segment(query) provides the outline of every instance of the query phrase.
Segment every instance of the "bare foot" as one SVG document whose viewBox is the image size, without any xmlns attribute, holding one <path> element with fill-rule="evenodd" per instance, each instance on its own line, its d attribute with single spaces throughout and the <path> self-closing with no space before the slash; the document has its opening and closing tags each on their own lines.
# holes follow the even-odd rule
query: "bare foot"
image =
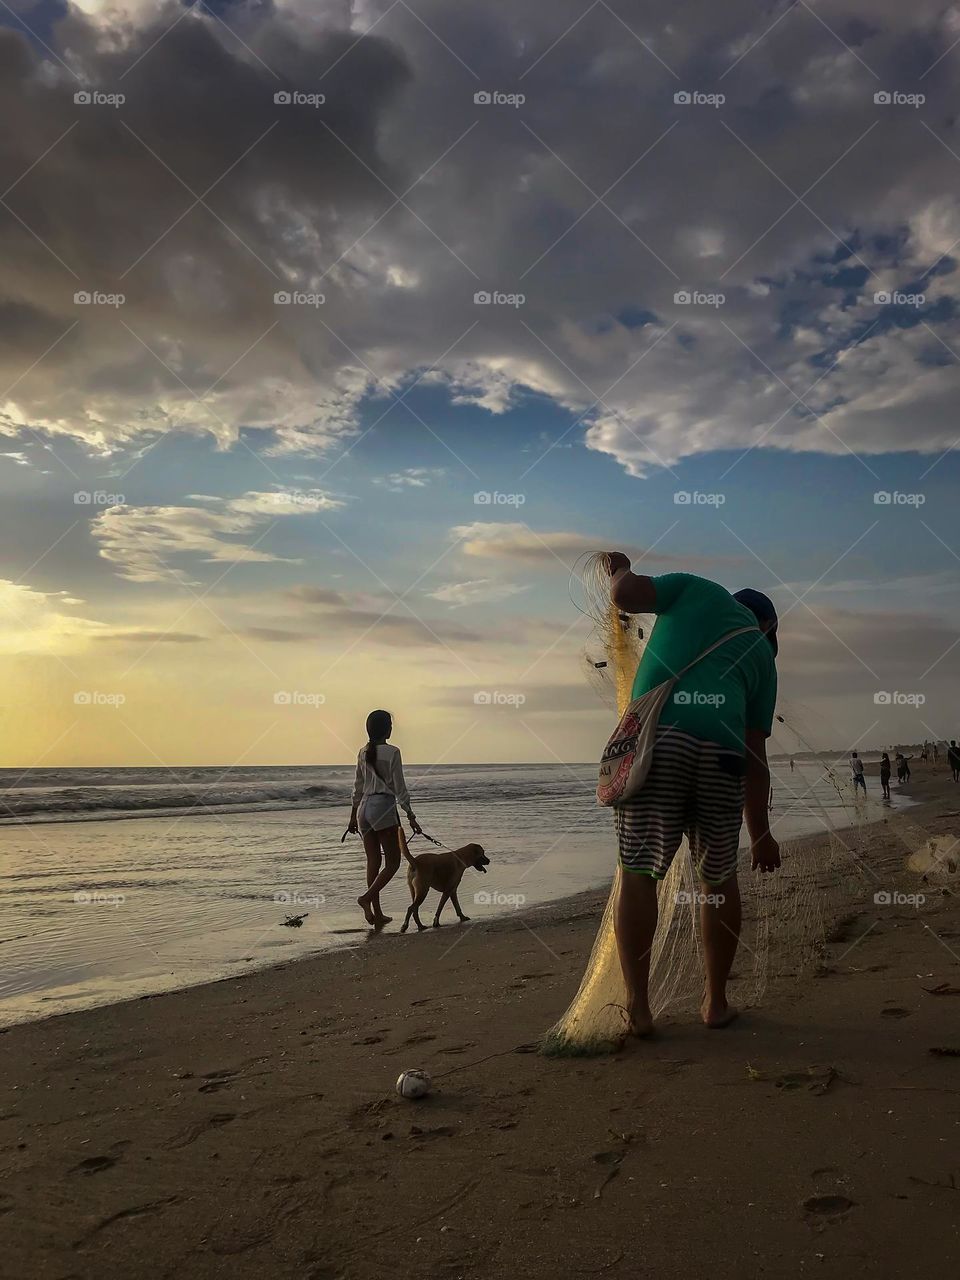
<svg viewBox="0 0 960 1280">
<path fill-rule="evenodd" d="M 381 913 L 375 914 L 375 928 L 380 929 L 392 922 L 392 917 L 390 917 Z"/>
<path fill-rule="evenodd" d="M 366 895 L 361 895 L 356 901 L 361 908 L 368 924 L 375 927 L 376 919 L 372 911 L 369 899 Z"/>
<path fill-rule="evenodd" d="M 709 1029 L 721 1029 L 726 1027 L 738 1017 L 740 1011 L 735 1007 L 725 1002 L 718 1004 L 712 1002 L 705 998 L 701 1008 L 701 1014 L 704 1025 Z"/>
<path fill-rule="evenodd" d="M 653 1018 L 648 1006 L 634 1005 L 628 1011 L 628 1034 L 638 1038 L 644 1038 L 652 1036 L 655 1030 Z"/>
</svg>

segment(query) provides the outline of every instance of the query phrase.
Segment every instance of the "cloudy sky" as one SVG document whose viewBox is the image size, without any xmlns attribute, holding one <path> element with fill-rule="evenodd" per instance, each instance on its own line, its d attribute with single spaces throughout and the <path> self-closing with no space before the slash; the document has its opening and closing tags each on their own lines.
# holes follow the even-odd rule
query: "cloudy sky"
<svg viewBox="0 0 960 1280">
<path fill-rule="evenodd" d="M 157 0 L 10 0 L 0 8 L 0 477 L 4 764 L 338 762 L 354 756 L 371 706 L 391 707 L 410 761 L 593 759 L 610 717 L 583 680 L 584 624 L 569 570 L 582 552 L 621 545 L 650 572 L 684 569 L 770 592 L 781 611 L 781 706 L 817 746 L 844 748 L 960 734 L 957 480 L 960 214 L 960 5 L 872 0 L 628 4 L 621 0 L 255 0 L 188 5 Z M 518 701 L 476 705 L 477 692 L 523 696 Z"/>
</svg>

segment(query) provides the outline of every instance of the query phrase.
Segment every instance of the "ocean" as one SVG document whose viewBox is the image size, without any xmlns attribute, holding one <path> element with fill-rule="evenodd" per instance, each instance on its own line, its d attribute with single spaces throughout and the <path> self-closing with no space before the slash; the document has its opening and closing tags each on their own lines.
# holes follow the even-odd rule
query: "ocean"
<svg viewBox="0 0 960 1280">
<path fill-rule="evenodd" d="M 210 981 L 338 946 L 366 945 L 370 936 L 354 900 L 363 887 L 364 858 L 358 836 L 340 841 L 349 816 L 353 766 L 152 769 L 126 768 L 0 770 L 0 1025 Z M 595 764 L 507 765 L 405 766 L 417 816 L 428 832 L 450 847 L 477 840 L 493 860 L 487 876 L 468 870 L 460 894 L 461 907 L 474 921 L 518 911 L 610 883 L 616 857 L 611 814 L 594 803 Z M 839 788 L 825 776 L 821 763 L 807 761 L 793 772 L 774 764 L 774 831 L 780 839 L 851 822 L 854 810 L 845 775 Z M 395 935 L 409 900 L 403 868 L 381 897 L 394 920 L 377 945 Z M 449 905 L 443 918 L 452 946 L 460 930 Z M 286 926 L 284 919 L 301 916 L 300 927 Z M 433 848 L 417 839 L 413 853 Z"/>
</svg>

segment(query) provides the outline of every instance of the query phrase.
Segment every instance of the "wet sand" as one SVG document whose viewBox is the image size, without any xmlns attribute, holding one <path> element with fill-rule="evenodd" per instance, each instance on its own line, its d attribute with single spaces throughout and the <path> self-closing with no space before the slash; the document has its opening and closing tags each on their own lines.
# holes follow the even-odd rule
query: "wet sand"
<svg viewBox="0 0 960 1280">
<path fill-rule="evenodd" d="M 302 1280 L 380 1277 L 694 1277 L 891 1275 L 960 1265 L 960 912 L 955 890 L 907 871 L 899 817 L 867 828 L 863 854 L 884 891 L 927 896 L 923 911 L 896 903 L 877 909 L 865 892 L 853 901 L 826 875 L 819 900 L 827 930 L 817 964 L 800 975 L 782 954 L 763 1001 L 724 1032 L 708 1032 L 684 1014 L 668 1020 L 659 1038 L 606 1058 L 549 1060 L 525 1050 L 565 1009 L 581 977 L 605 895 L 583 895 L 521 917 L 369 941 L 359 947 L 208 985 L 19 1026 L 0 1035 L 0 1276 L 48 1278 L 298 1277 Z M 942 764 L 938 772 L 914 769 L 909 822 L 932 835 L 960 834 L 960 791 Z M 422 1103 L 403 1102 L 392 1091 L 400 1069 L 421 1066 L 435 1076 L 435 1093 Z"/>
</svg>

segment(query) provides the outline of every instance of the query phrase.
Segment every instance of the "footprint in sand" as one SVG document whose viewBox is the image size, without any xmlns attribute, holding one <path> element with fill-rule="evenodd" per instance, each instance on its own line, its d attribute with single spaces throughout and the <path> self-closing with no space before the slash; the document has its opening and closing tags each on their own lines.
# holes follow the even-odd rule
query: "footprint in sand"
<svg viewBox="0 0 960 1280">
<path fill-rule="evenodd" d="M 206 1082 L 197 1089 L 202 1093 L 213 1093 L 229 1086 L 232 1080 L 238 1073 L 236 1070 L 224 1069 L 204 1073 L 201 1078 Z"/>
<path fill-rule="evenodd" d="M 218 1128 L 233 1121 L 236 1117 L 236 1113 L 216 1113 L 187 1127 L 165 1144 L 168 1149 L 179 1149 L 191 1144 L 209 1130 Z"/>
<path fill-rule="evenodd" d="M 840 1195 L 825 1195 L 810 1197 L 802 1202 L 803 1209 L 809 1214 L 830 1219 L 842 1217 L 852 1208 L 856 1206 L 856 1202 Z"/>
<path fill-rule="evenodd" d="M 438 1049 L 437 1053 L 444 1054 L 457 1054 L 462 1053 L 477 1047 L 477 1042 L 467 1042 L 462 1044 L 454 1045 Z"/>
<path fill-rule="evenodd" d="M 93 1156 L 85 1159 L 71 1169 L 69 1173 L 78 1173 L 89 1176 L 110 1168 L 117 1163 L 117 1157 L 109 1156 Z"/>
<path fill-rule="evenodd" d="M 909 1017 L 912 1011 L 901 1007 L 890 1007 L 882 1009 L 880 1017 L 898 1019 Z"/>
</svg>

